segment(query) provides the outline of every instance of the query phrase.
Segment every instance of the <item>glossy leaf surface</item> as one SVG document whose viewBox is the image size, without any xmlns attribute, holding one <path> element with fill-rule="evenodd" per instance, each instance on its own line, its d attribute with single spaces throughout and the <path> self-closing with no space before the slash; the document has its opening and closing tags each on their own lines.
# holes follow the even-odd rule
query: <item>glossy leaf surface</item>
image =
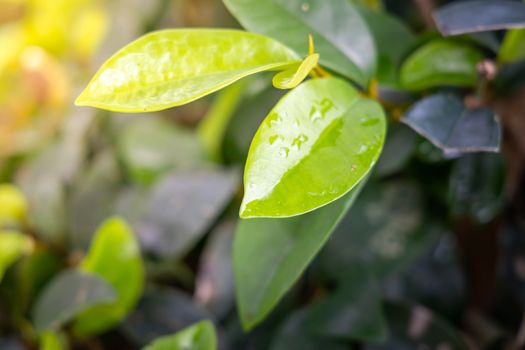
<svg viewBox="0 0 525 350">
<path fill-rule="evenodd" d="M 209 321 L 203 321 L 182 330 L 171 336 L 165 336 L 155 341 L 150 345 L 144 348 L 144 350 L 217 350 L 217 338 L 213 324 Z"/>
<path fill-rule="evenodd" d="M 299 65 L 278 73 L 274 76 L 272 80 L 274 87 L 281 89 L 291 89 L 295 87 L 301 83 L 308 75 L 312 69 L 316 67 L 319 59 L 319 54 L 311 54 L 304 59 Z"/>
<path fill-rule="evenodd" d="M 401 69 L 400 77 L 402 86 L 411 90 L 420 90 L 440 85 L 465 86 L 474 86 L 477 80 L 476 64 L 483 58 L 481 52 L 465 43 L 455 42 L 442 39 L 437 39 L 427 43 L 415 51 L 404 63 Z"/>
<path fill-rule="evenodd" d="M 403 118 L 403 122 L 425 137 L 436 146 L 447 152 L 498 152 L 501 138 L 501 128 L 499 122 L 495 119 L 494 112 L 485 107 L 467 109 L 457 95 L 437 94 L 425 98 L 413 105 Z"/>
<path fill-rule="evenodd" d="M 362 19 L 355 5 L 347 0 L 311 0 L 307 1 L 297 0 L 223 0 L 227 7 L 243 26 L 249 30 L 270 36 L 281 41 L 303 56 L 307 56 L 308 42 L 308 35 L 312 34 L 316 44 L 316 50 L 320 55 L 320 64 L 350 78 L 365 86 L 375 70 L 376 59 L 374 43 L 368 28 Z"/>
<path fill-rule="evenodd" d="M 107 61 L 100 69 L 88 86 L 76 101 L 77 105 L 87 105 L 115 111 L 134 112 L 154 111 L 185 104 L 218 90 L 246 76 L 263 71 L 283 68 L 297 61 L 298 57 L 289 48 L 267 37 L 237 30 L 201 29 L 173 29 L 154 32 L 144 36 L 126 46 Z"/>
<path fill-rule="evenodd" d="M 257 217 L 287 217 L 305 213 L 332 202 L 352 189 L 369 171 L 375 163 L 381 150 L 386 129 L 385 118 L 381 106 L 375 102 L 363 97 L 349 84 L 336 78 L 309 80 L 289 93 L 279 102 L 262 123 L 253 140 L 249 152 L 244 175 L 245 193 L 240 213 L 242 218 Z"/>
<path fill-rule="evenodd" d="M 144 271 L 139 246 L 131 230 L 123 219 L 113 218 L 105 221 L 96 234 L 88 254 L 81 264 L 83 270 L 104 278 L 115 290 L 117 294 L 117 300 L 115 304 L 96 307 L 88 310 L 78 317 L 74 326 L 77 333 L 84 334 L 91 334 L 105 330 L 120 322 L 135 305 L 142 291 L 144 283 Z"/>
<path fill-rule="evenodd" d="M 94 275 L 79 271 L 73 270 L 69 270 L 62 273 L 52 280 L 39 297 L 36 304 L 33 315 L 33 323 L 38 331 L 51 330 L 55 330 L 62 325 L 72 319 L 81 312 L 97 304 L 109 304 L 116 301 L 116 296 L 115 292 L 111 286 L 101 278 Z"/>
<path fill-rule="evenodd" d="M 234 271 L 236 287 L 237 303 L 242 323 L 246 329 L 250 329 L 262 320 L 275 306 L 282 297 L 298 278 L 326 241 L 355 200 L 362 186 L 362 182 L 349 193 L 331 204 L 310 213 L 297 217 L 281 219 L 264 218 L 245 220 L 241 220 L 238 225 L 234 242 Z"/>
<path fill-rule="evenodd" d="M 525 3 L 518 1 L 501 0 L 495 1 L 477 0 L 473 1 L 456 2 L 446 5 L 434 12 L 433 16 L 440 32 L 445 35 L 456 35 L 460 34 L 484 31 L 489 31 L 512 28 L 525 27 Z"/>
<path fill-rule="evenodd" d="M 31 238 L 22 234 L 18 232 L 6 231 L 0 231 L 0 283 L 7 268 L 23 255 L 29 253 L 33 250 L 33 242 Z"/>
</svg>

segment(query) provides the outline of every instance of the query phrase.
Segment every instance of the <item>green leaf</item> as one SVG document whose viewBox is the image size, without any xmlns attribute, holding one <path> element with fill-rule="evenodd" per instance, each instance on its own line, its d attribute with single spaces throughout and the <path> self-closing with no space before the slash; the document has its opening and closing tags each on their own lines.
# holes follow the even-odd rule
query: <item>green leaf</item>
<svg viewBox="0 0 525 350">
<path fill-rule="evenodd" d="M 363 180 L 357 187 L 340 199 L 329 205 L 307 214 L 298 217 L 279 219 L 263 218 L 259 219 L 241 220 L 237 228 L 234 243 L 234 271 L 236 286 L 237 303 L 242 323 L 246 329 L 250 329 L 264 319 L 282 297 L 298 278 L 326 241 L 355 200 L 364 182 Z"/>
<path fill-rule="evenodd" d="M 174 335 L 160 338 L 155 341 L 150 345 L 144 348 L 143 350 L 217 350 L 217 338 L 213 324 L 209 321 L 202 321 L 198 323 L 182 330 Z"/>
<path fill-rule="evenodd" d="M 525 58 L 525 29 L 512 29 L 514 30 L 509 30 L 506 34 L 499 52 L 498 57 L 499 61 L 503 63 L 512 62 L 518 61 Z"/>
<path fill-rule="evenodd" d="M 141 185 L 151 185 L 164 175 L 175 169 L 185 169 L 194 167 L 203 162 L 204 154 L 194 133 L 158 117 L 147 117 L 149 118 L 126 119 L 126 124 L 122 126 L 117 135 L 119 155 L 127 171 L 134 182 Z"/>
<path fill-rule="evenodd" d="M 370 33 L 366 24 L 362 19 L 355 5 L 346 0 L 334 0 L 330 1 L 322 0 L 223 0 L 230 11 L 239 21 L 248 30 L 267 35 L 281 41 L 303 56 L 308 55 L 308 35 L 311 33 L 316 44 L 316 50 L 320 55 L 320 63 L 328 68 L 333 70 L 354 80 L 361 85 L 365 85 L 374 73 L 376 62 L 375 47 Z"/>
<path fill-rule="evenodd" d="M 363 18 L 367 24 L 372 34 L 375 44 L 377 52 L 377 71 L 376 75 L 379 82 L 385 85 L 396 87 L 399 85 L 398 81 L 399 67 L 405 56 L 416 43 L 416 37 L 404 23 L 394 16 L 387 13 L 375 11 L 360 6 L 358 8 Z"/>
<path fill-rule="evenodd" d="M 26 220 L 27 210 L 27 202 L 22 192 L 16 187 L 10 184 L 0 184 L 0 228 L 15 224 L 19 225 Z"/>
<path fill-rule="evenodd" d="M 306 324 L 308 309 L 304 308 L 292 313 L 283 323 L 271 343 L 270 350 L 288 350 L 292 349 L 309 350 L 317 350 L 321 349 L 326 350 L 346 350 L 349 348 L 348 343 L 331 338 L 317 336 L 315 333 L 310 332 Z"/>
<path fill-rule="evenodd" d="M 452 41 L 445 39 L 436 39 L 427 43 L 415 51 L 403 64 L 400 77 L 402 86 L 410 90 L 420 90 L 441 85 L 464 86 L 475 86 L 477 79 L 476 64 L 482 60 L 483 56 L 480 51 L 464 43 Z"/>
<path fill-rule="evenodd" d="M 374 101 L 363 97 L 350 85 L 344 81 L 334 78 L 309 80 L 286 95 L 273 109 L 262 124 L 253 139 L 246 164 L 244 179 L 245 193 L 241 207 L 240 215 L 244 218 L 257 217 L 287 217 L 305 213 L 327 204 L 344 195 L 363 179 L 375 163 L 381 150 L 386 130 L 386 123 L 383 111 L 380 105 Z"/>
<path fill-rule="evenodd" d="M 264 71 L 284 68 L 298 60 L 298 56 L 288 48 L 272 39 L 256 34 L 235 30 L 205 29 L 174 29 L 154 32 L 140 38 L 125 47 L 108 60 L 99 70 L 82 94 L 76 100 L 76 105 L 87 105 L 114 111 L 131 112 L 155 111 L 185 104 L 221 89 L 246 76 Z"/>
<path fill-rule="evenodd" d="M 348 279 L 348 272 L 354 269 L 356 265 L 364 262 L 368 268 L 372 269 L 378 278 L 383 279 L 390 276 L 406 267 L 425 249 L 437 239 L 444 229 L 432 219 L 425 216 L 425 203 L 421 188 L 416 184 L 402 180 L 396 180 L 383 183 L 370 183 L 365 189 L 349 215 L 345 217 L 320 254 L 319 259 L 324 275 L 343 282 Z"/>
<path fill-rule="evenodd" d="M 344 283 L 331 294 L 308 308 L 306 320 L 306 325 L 311 332 L 320 336 L 345 340 L 356 340 L 375 343 L 383 341 L 387 338 L 388 332 L 386 321 L 383 313 L 381 289 L 369 267 L 356 263 L 345 275 Z"/>
<path fill-rule="evenodd" d="M 23 255 L 30 253 L 33 249 L 34 246 L 33 241 L 29 236 L 26 236 L 18 232 L 10 231 L 0 231 L 0 283 L 2 279 L 7 268 Z"/>
<path fill-rule="evenodd" d="M 116 294 L 112 287 L 104 280 L 94 275 L 85 272 L 74 270 L 68 270 L 63 272 L 50 282 L 43 291 L 37 300 L 33 313 L 33 321 L 35 326 L 38 331 L 55 330 L 70 320 L 83 311 L 95 305 L 102 304 L 110 304 L 116 301 Z"/>
<path fill-rule="evenodd" d="M 64 341 L 63 336 L 62 338 L 60 334 L 53 332 L 49 331 L 45 331 L 41 336 L 40 341 L 40 350 L 62 350 L 67 348 L 64 345 Z"/>
<path fill-rule="evenodd" d="M 419 101 L 408 110 L 402 121 L 442 150 L 449 153 L 490 152 L 499 152 L 501 138 L 501 128 L 499 123 L 496 119 L 493 111 L 485 107 L 467 108 L 459 96 L 440 93 L 425 98 Z"/>
<path fill-rule="evenodd" d="M 291 89 L 295 87 L 301 83 L 308 75 L 312 69 L 316 67 L 319 59 L 319 54 L 311 54 L 304 59 L 301 63 L 296 66 L 284 71 L 277 73 L 272 80 L 274 87 L 281 89 Z"/>
<path fill-rule="evenodd" d="M 98 275 L 109 283 L 117 293 L 117 300 L 111 304 L 95 307 L 87 310 L 77 317 L 74 327 L 77 334 L 92 334 L 106 330 L 118 323 L 133 309 L 141 294 L 144 283 L 144 270 L 138 243 L 126 222 L 118 218 L 112 218 L 103 223 L 96 234 L 89 252 L 79 267 L 85 271 Z"/>
<path fill-rule="evenodd" d="M 445 347 L 449 349 L 467 350 L 471 348 L 469 344 L 463 336 L 461 331 L 457 329 L 445 319 L 440 317 L 422 305 L 414 305 L 398 302 L 386 302 L 385 309 L 390 329 L 391 337 L 383 346 L 384 349 L 413 349 L 422 348 L 435 349 L 441 347 Z"/>
<path fill-rule="evenodd" d="M 214 161 L 222 161 L 222 145 L 224 137 L 227 131 L 227 128 L 232 117 L 243 96 L 243 91 L 250 82 L 246 79 L 234 84 L 226 88 L 218 94 L 213 104 L 202 121 L 200 123 L 197 130 L 199 138 L 207 153 Z"/>
<path fill-rule="evenodd" d="M 119 328 L 125 335 L 127 339 L 140 346 L 144 346 L 165 335 L 175 333 L 197 322 L 210 318 L 209 315 L 196 305 L 192 295 L 190 295 L 183 291 L 172 288 L 151 288 L 147 289 L 133 313 L 125 320 Z"/>
<path fill-rule="evenodd" d="M 276 89 L 272 86 L 271 81 L 270 73 L 265 73 L 251 79 L 249 84 L 244 91 L 242 99 L 229 124 L 224 138 L 222 154 L 225 161 L 230 162 L 244 164 L 246 160 L 249 149 L 252 139 L 261 123 L 269 112 L 284 95 L 285 90 Z"/>
</svg>

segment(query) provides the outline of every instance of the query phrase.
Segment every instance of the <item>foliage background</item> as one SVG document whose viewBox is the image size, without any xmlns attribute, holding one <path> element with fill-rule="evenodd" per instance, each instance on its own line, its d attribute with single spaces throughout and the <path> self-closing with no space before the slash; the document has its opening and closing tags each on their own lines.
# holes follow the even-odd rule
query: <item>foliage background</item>
<svg viewBox="0 0 525 350">
<path fill-rule="evenodd" d="M 0 230 L 21 232 L 29 239 L 14 243 L 0 240 L 0 261 L 13 261 L 12 254 L 22 256 L 7 269 L 0 285 L 0 349 L 48 348 L 101 349 L 138 349 L 158 337 L 176 332 L 202 319 L 214 320 L 221 349 L 363 349 L 460 348 L 511 348 L 525 344 L 523 316 L 525 261 L 523 186 L 524 89 L 505 94 L 493 102 L 505 129 L 503 153 L 446 154 L 397 120 L 402 110 L 392 110 L 387 142 L 380 161 L 358 201 L 306 272 L 265 322 L 245 334 L 237 316 L 231 261 L 231 248 L 242 192 L 241 171 L 253 133 L 282 93 L 269 85 L 270 76 L 250 78 L 226 91 L 176 109 L 140 115 L 126 115 L 73 106 L 72 102 L 96 69 L 109 55 L 147 31 L 171 27 L 238 27 L 220 0 L 111 0 L 0 0 L 0 183 L 16 185 L 20 192 L 6 184 L 0 189 Z M 88 271 L 98 269 L 84 260 L 96 231 L 106 219 L 116 216 L 124 217 L 139 241 L 145 275 L 144 287 L 133 287 L 133 277 L 114 282 L 141 295 L 136 308 L 133 301 L 123 305 L 122 320 L 108 329 L 82 336 L 69 316 L 48 336 L 38 334 L 37 306 L 45 288 L 54 277 L 79 265 Z M 403 19 L 415 32 L 431 37 L 431 8 L 447 1 L 384 1 L 385 8 Z M 224 113 L 224 108 L 234 110 L 224 134 L 201 122 L 214 113 Z M 141 267 L 124 265 L 123 276 L 141 276 Z M 40 316 L 55 319 L 60 304 L 40 312 Z M 76 287 L 69 283 L 58 291 L 57 303 Z M 108 261 L 99 271 L 116 269 L 116 261 Z M 121 245 L 115 244 L 108 255 L 117 255 Z M 493 34 L 501 42 L 503 32 Z"/>
</svg>

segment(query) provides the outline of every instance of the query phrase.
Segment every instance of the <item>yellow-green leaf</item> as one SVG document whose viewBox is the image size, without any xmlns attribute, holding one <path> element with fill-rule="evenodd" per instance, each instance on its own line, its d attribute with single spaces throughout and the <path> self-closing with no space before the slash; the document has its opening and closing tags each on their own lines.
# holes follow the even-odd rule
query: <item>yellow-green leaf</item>
<svg viewBox="0 0 525 350">
<path fill-rule="evenodd" d="M 15 224 L 19 224 L 25 220 L 27 213 L 27 208 L 28 204 L 24 196 L 19 189 L 12 185 L 8 184 L 0 184 L 0 227 Z"/>
<path fill-rule="evenodd" d="M 77 334 L 84 335 L 100 332 L 110 328 L 122 320 L 135 305 L 142 292 L 144 281 L 144 271 L 139 246 L 130 228 L 124 220 L 117 218 L 113 218 L 106 221 L 98 230 L 88 254 L 81 264 L 81 269 L 99 276 L 108 282 L 115 290 L 117 294 L 117 299 L 115 303 L 104 305 L 95 306 L 83 312 L 76 320 L 74 327 Z"/>
<path fill-rule="evenodd" d="M 28 236 L 26 236 L 18 232 L 10 231 L 0 231 L 0 282 L 7 268 L 23 255 L 30 253 L 33 249 L 34 245 L 32 239 Z"/>
<path fill-rule="evenodd" d="M 174 335 L 162 337 L 156 340 L 151 344 L 142 350 L 217 350 L 217 339 L 215 330 L 213 324 L 209 321 L 201 321 L 176 333 Z"/>
<path fill-rule="evenodd" d="M 129 44 L 108 60 L 100 69 L 88 86 L 76 101 L 76 105 L 87 105 L 115 111 L 132 112 L 154 111 L 185 104 L 218 90 L 246 76 L 264 71 L 282 69 L 298 61 L 298 56 L 289 48 L 270 38 L 260 35 L 237 30 L 205 29 L 173 29 L 150 33 Z"/>
<path fill-rule="evenodd" d="M 308 75 L 313 68 L 315 68 L 319 60 L 319 54 L 311 54 L 304 59 L 301 63 L 295 66 L 284 71 L 278 73 L 274 76 L 272 80 L 274 87 L 281 89 L 291 89 L 295 87 L 301 83 Z"/>
</svg>

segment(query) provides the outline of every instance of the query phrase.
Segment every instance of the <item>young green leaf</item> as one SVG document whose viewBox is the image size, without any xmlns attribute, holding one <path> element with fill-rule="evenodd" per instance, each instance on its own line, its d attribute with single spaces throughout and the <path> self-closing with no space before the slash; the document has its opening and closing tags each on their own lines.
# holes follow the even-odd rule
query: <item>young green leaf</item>
<svg viewBox="0 0 525 350">
<path fill-rule="evenodd" d="M 55 330 L 70 320 L 83 311 L 95 305 L 113 303 L 116 299 L 115 291 L 106 281 L 92 274 L 76 270 L 68 270 L 63 272 L 52 280 L 45 288 L 39 297 L 36 303 L 33 314 L 33 321 L 35 326 L 38 331 Z"/>
<path fill-rule="evenodd" d="M 305 213 L 334 201 L 352 189 L 370 170 L 375 163 L 381 151 L 386 129 L 385 117 L 381 106 L 374 101 L 360 96 L 354 88 L 343 80 L 332 78 L 309 80 L 286 95 L 270 113 L 260 127 L 252 141 L 245 169 L 245 194 L 241 207 L 240 216 L 244 218 L 257 217 L 287 217 Z"/>
<path fill-rule="evenodd" d="M 202 321 L 198 323 L 186 328 L 172 336 L 167 336 L 159 338 L 150 345 L 144 348 L 143 350 L 217 350 L 217 338 L 213 324 L 209 321 Z"/>
<path fill-rule="evenodd" d="M 83 270 L 97 275 L 109 282 L 117 293 L 117 299 L 115 303 L 95 307 L 87 310 L 77 317 L 74 328 L 78 334 L 91 334 L 109 329 L 122 320 L 135 305 L 142 291 L 144 283 L 144 271 L 138 244 L 131 230 L 123 219 L 113 218 L 106 221 L 97 232 L 89 252 L 80 265 Z"/>
<path fill-rule="evenodd" d="M 281 219 L 263 218 L 259 219 L 241 220 L 238 225 L 234 241 L 234 251 L 233 255 L 237 302 L 241 320 L 244 327 L 249 329 L 261 322 L 293 284 L 324 244 L 357 197 L 365 181 L 362 181 L 357 187 L 343 197 L 327 206 L 299 217 Z"/>
<path fill-rule="evenodd" d="M 465 43 L 451 41 L 444 39 L 436 39 L 427 43 L 414 52 L 405 62 L 401 69 L 400 77 L 402 86 L 410 90 L 420 90 L 440 85 L 465 86 L 472 86 L 476 84 L 477 78 L 476 65 L 483 57 L 480 51 L 472 47 Z"/>
<path fill-rule="evenodd" d="M 46 331 L 41 335 L 40 342 L 40 350 L 62 350 L 67 348 L 64 345 L 64 341 L 63 337 L 60 336 L 62 335 L 51 331 Z"/>
<path fill-rule="evenodd" d="M 230 11 L 246 29 L 278 39 L 302 55 L 307 56 L 307 39 L 310 32 L 315 40 L 317 51 L 320 55 L 320 63 L 324 66 L 352 79 L 362 85 L 366 85 L 375 70 L 376 58 L 374 43 L 370 32 L 366 24 L 362 19 L 356 5 L 347 0 L 334 0 L 330 1 L 322 0 L 223 0 Z"/>
<path fill-rule="evenodd" d="M 319 59 L 319 54 L 314 53 L 306 57 L 301 63 L 296 66 L 284 71 L 278 73 L 274 76 L 272 80 L 274 87 L 281 89 L 291 89 L 295 87 L 301 83 L 308 75 L 312 69 L 316 67 Z"/>
<path fill-rule="evenodd" d="M 100 69 L 88 86 L 76 100 L 76 105 L 87 105 L 114 111 L 133 112 L 156 111 L 188 103 L 220 89 L 246 76 L 264 71 L 281 69 L 297 62 L 299 58 L 292 50 L 276 41 L 264 36 L 237 30 L 205 29 L 174 29 L 155 32 L 144 36 L 126 46 L 107 61 Z"/>
<path fill-rule="evenodd" d="M 0 283 L 7 268 L 23 255 L 30 253 L 33 249 L 33 242 L 31 238 L 22 234 L 18 232 L 6 231 L 0 231 Z"/>
</svg>

